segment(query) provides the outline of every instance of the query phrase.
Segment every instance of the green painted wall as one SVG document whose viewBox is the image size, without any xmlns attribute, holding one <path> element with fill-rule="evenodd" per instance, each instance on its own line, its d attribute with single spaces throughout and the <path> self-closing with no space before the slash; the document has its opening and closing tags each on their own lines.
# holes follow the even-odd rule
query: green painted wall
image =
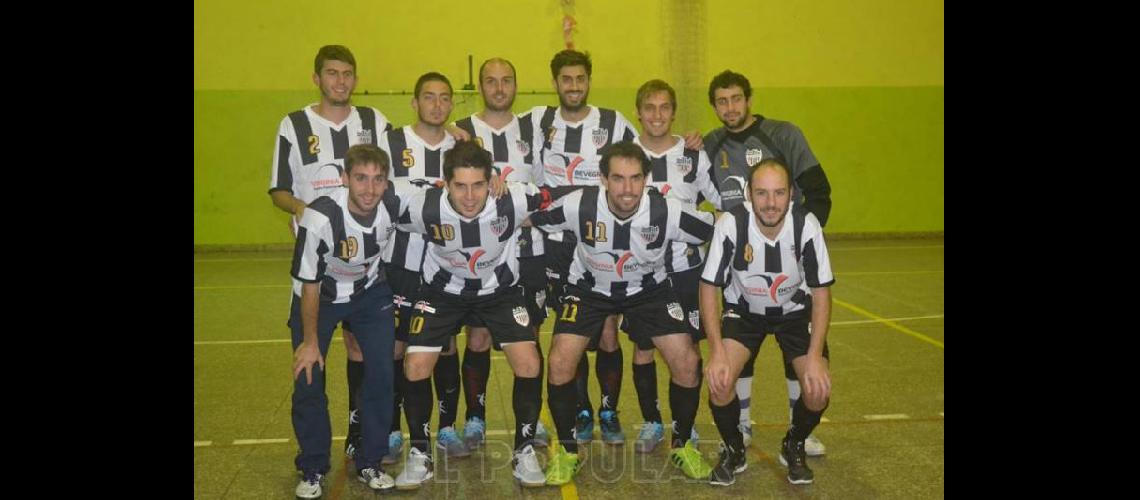
<svg viewBox="0 0 1140 500">
<path fill-rule="evenodd" d="M 719 125 L 706 99 L 707 81 L 725 67 L 744 73 L 753 82 L 753 111 L 799 125 L 832 181 L 834 205 L 828 232 L 943 231 L 944 206 L 944 34 L 942 1 L 832 0 L 807 1 L 691 0 L 622 1 L 574 0 L 572 8 L 578 24 L 574 39 L 577 47 L 591 52 L 595 68 L 590 103 L 615 108 L 634 120 L 634 89 L 649 78 L 664 78 L 679 89 L 678 129 L 708 129 Z M 410 90 L 418 74 L 435 69 L 449 76 L 458 90 L 467 80 L 466 56 L 473 53 L 476 63 L 495 54 L 510 58 L 518 68 L 521 91 L 550 91 L 549 58 L 563 47 L 561 0 L 416 1 L 412 2 L 361 0 L 333 2 L 196 0 L 195 5 L 195 245 L 289 243 L 288 216 L 271 205 L 267 192 L 276 125 L 286 113 L 316 101 L 318 95 L 310 80 L 313 54 L 320 45 L 339 42 L 352 48 L 358 60 L 358 91 Z M 398 125 L 411 123 L 410 96 L 373 95 L 354 97 L 354 102 L 378 107 Z M 478 111 L 477 94 L 458 98 L 453 119 Z M 555 95 L 519 95 L 515 110 L 556 101 Z"/>
</svg>

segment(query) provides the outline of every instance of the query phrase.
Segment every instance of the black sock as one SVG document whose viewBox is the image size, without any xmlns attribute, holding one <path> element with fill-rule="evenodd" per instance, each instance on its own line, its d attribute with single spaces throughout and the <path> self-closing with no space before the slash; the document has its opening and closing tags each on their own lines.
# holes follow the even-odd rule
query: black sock
<svg viewBox="0 0 1140 500">
<path fill-rule="evenodd" d="M 658 402 L 656 365 L 655 360 L 651 360 L 650 363 L 641 365 L 637 364 L 633 364 L 633 381 L 644 422 L 648 423 L 652 422 L 661 423 L 662 418 L 659 409 Z"/>
<path fill-rule="evenodd" d="M 426 454 L 430 454 L 430 436 L 427 424 L 430 420 L 432 405 L 431 381 L 427 379 L 416 381 L 408 381 L 406 386 L 405 403 L 406 418 L 408 422 L 411 446 Z"/>
<path fill-rule="evenodd" d="M 396 432 L 401 431 L 401 416 L 403 413 L 402 409 L 404 401 L 404 395 L 407 390 L 407 381 L 404 369 L 404 358 L 394 360 L 394 397 L 392 423 L 390 428 L 390 432 Z"/>
<path fill-rule="evenodd" d="M 515 450 L 519 450 L 534 439 L 541 405 L 541 381 L 538 377 L 526 378 L 515 375 L 513 391 L 513 406 L 516 424 L 515 441 L 514 440 Z"/>
<path fill-rule="evenodd" d="M 363 375 L 364 365 L 362 361 L 354 361 L 349 359 L 346 366 L 349 402 L 349 415 L 348 436 L 356 436 L 360 434 L 360 423 L 357 403 L 363 380 Z"/>
<path fill-rule="evenodd" d="M 743 436 L 738 426 L 740 407 L 740 398 L 735 396 L 726 406 L 716 406 L 710 398 L 709 405 L 714 421 L 722 439 L 725 443 L 731 453 L 742 453 L 744 449 Z"/>
<path fill-rule="evenodd" d="M 465 349 L 462 367 L 463 371 L 462 378 L 464 394 L 467 407 L 465 419 L 468 420 L 475 416 L 486 422 L 485 397 L 490 368 L 490 350 L 482 352 L 476 352 L 469 349 Z"/>
<path fill-rule="evenodd" d="M 547 387 L 548 403 L 553 421 L 557 432 L 558 438 L 568 453 L 577 453 L 578 448 L 574 435 L 576 402 L 575 397 L 575 383 L 571 381 L 560 385 L 555 385 L 548 382 Z"/>
<path fill-rule="evenodd" d="M 688 388 L 677 385 L 671 379 L 669 389 L 670 409 L 675 425 L 671 443 L 673 448 L 683 447 L 685 443 L 691 436 L 700 397 L 700 386 Z"/>
<path fill-rule="evenodd" d="M 433 379 L 437 397 L 439 401 L 439 421 L 438 428 L 442 429 L 453 425 L 457 417 L 460 382 L 459 370 L 458 353 L 450 355 L 440 355 L 433 371 Z"/>
<path fill-rule="evenodd" d="M 793 411 L 792 424 L 788 430 L 787 434 L 793 441 L 801 441 L 805 440 L 819 423 L 821 419 L 823 411 L 815 412 L 808 409 L 804 403 L 802 397 L 796 401 Z"/>
<path fill-rule="evenodd" d="M 583 352 L 576 371 L 574 381 L 577 398 L 577 412 L 585 410 L 593 414 L 588 388 L 589 370 L 589 365 L 587 353 Z"/>
<path fill-rule="evenodd" d="M 596 371 L 601 389 L 602 401 L 598 411 L 609 410 L 614 411 L 618 410 L 618 402 L 620 395 L 622 382 L 623 362 L 622 352 L 620 348 L 613 352 L 597 351 L 596 366 Z"/>
</svg>

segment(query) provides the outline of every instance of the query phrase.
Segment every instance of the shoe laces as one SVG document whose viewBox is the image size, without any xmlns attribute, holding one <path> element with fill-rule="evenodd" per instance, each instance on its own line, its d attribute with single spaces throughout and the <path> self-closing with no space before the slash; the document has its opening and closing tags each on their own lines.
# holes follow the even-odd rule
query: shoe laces
<svg viewBox="0 0 1140 500">
<path fill-rule="evenodd" d="M 663 435 L 663 427 L 661 423 L 654 422 L 644 423 L 637 439 L 646 440 L 655 438 L 659 435 Z"/>
<path fill-rule="evenodd" d="M 453 427 L 448 427 L 439 431 L 437 438 L 438 441 L 446 443 L 458 443 L 459 439 Z"/>
<path fill-rule="evenodd" d="M 319 483 L 323 475 L 319 473 L 306 473 L 303 478 L 303 480 L 311 485 L 314 485 Z"/>
</svg>

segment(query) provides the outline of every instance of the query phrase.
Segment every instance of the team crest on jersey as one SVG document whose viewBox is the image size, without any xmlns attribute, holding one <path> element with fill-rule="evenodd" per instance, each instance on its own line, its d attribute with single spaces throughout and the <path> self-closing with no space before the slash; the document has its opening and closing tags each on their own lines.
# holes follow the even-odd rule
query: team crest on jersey
<svg viewBox="0 0 1140 500">
<path fill-rule="evenodd" d="M 678 170 L 681 175 L 687 175 L 692 171 L 693 167 L 691 158 L 687 156 L 681 156 L 676 158 L 676 166 Z"/>
<path fill-rule="evenodd" d="M 501 236 L 507 229 L 509 224 L 507 216 L 503 215 L 492 221 L 490 225 L 492 233 L 497 237 Z"/>
<path fill-rule="evenodd" d="M 527 327 L 529 324 L 529 315 L 525 307 L 521 306 L 513 308 L 512 313 L 515 320 L 520 326 Z"/>
<path fill-rule="evenodd" d="M 699 329 L 700 318 L 699 317 L 699 310 L 694 310 L 689 312 L 688 316 L 689 322 L 694 329 Z"/>
<path fill-rule="evenodd" d="M 363 129 L 358 131 L 357 132 L 357 142 L 361 144 L 372 144 L 373 131 L 370 129 Z"/>
<path fill-rule="evenodd" d="M 679 321 L 685 321 L 685 316 L 683 310 L 678 302 L 672 302 L 667 305 L 667 309 L 670 316 Z"/>
<path fill-rule="evenodd" d="M 639 228 L 640 234 L 644 241 L 648 243 L 656 241 L 659 235 L 659 226 L 650 226 L 648 227 Z"/>
<path fill-rule="evenodd" d="M 540 309 L 545 308 L 546 291 L 541 289 L 536 292 L 535 299 L 536 297 L 536 303 Z"/>
<path fill-rule="evenodd" d="M 755 166 L 758 163 L 763 159 L 763 152 L 758 149 L 751 148 L 745 151 L 745 160 L 749 167 Z"/>
<path fill-rule="evenodd" d="M 608 129 L 602 128 L 600 127 L 593 130 L 592 135 L 592 141 L 595 148 L 599 148 L 603 147 L 606 143 L 609 135 Z"/>
<path fill-rule="evenodd" d="M 520 140 L 515 140 L 516 146 L 519 152 L 524 156 L 528 155 L 530 152 L 530 145 L 524 141 Z"/>
</svg>

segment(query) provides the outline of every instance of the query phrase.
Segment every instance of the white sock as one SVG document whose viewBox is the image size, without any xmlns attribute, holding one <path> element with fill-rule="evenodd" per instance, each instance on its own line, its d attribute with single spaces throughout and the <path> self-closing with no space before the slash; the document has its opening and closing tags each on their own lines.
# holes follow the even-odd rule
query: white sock
<svg viewBox="0 0 1140 500">
<path fill-rule="evenodd" d="M 801 397 L 801 388 L 797 379 L 786 379 L 788 391 L 789 413 L 789 422 L 791 422 L 795 401 Z"/>
<path fill-rule="evenodd" d="M 753 377 L 746 377 L 737 379 L 736 386 L 736 392 L 740 402 L 740 412 L 739 421 L 743 423 L 750 423 L 750 400 Z"/>
</svg>

